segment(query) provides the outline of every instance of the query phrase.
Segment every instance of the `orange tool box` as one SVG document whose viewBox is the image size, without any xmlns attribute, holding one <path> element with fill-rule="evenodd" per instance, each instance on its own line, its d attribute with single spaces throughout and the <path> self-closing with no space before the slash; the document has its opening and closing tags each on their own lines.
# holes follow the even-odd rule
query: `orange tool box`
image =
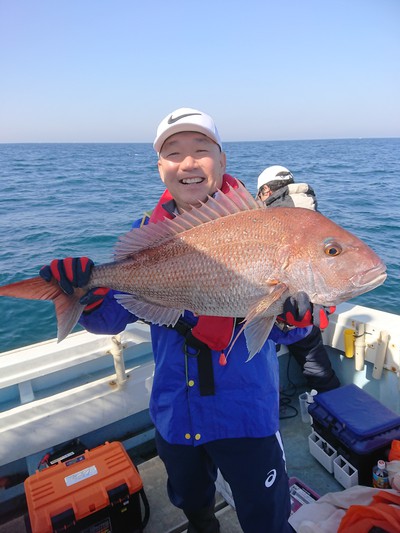
<svg viewBox="0 0 400 533">
<path fill-rule="evenodd" d="M 57 533 L 61 532 L 80 533 L 142 533 L 144 525 L 141 517 L 140 493 L 143 498 L 143 485 L 139 474 L 123 446 L 120 442 L 106 443 L 83 454 L 35 473 L 26 479 L 24 484 L 32 533 Z"/>
</svg>

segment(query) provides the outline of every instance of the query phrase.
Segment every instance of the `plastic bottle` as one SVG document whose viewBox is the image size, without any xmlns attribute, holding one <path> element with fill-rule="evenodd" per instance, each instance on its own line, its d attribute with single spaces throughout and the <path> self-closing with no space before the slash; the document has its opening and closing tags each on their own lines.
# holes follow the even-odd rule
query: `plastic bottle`
<svg viewBox="0 0 400 533">
<path fill-rule="evenodd" d="M 313 389 L 312 389 L 309 394 L 307 391 L 307 410 L 308 412 L 308 408 L 313 402 L 314 404 L 314 395 L 315 397 L 318 393 L 317 390 Z M 310 419 L 312 424 L 312 418 L 310 414 Z"/>
<path fill-rule="evenodd" d="M 373 469 L 373 487 L 382 489 L 386 489 L 390 488 L 388 472 L 386 469 L 386 463 L 382 460 L 378 460 L 377 464 Z"/>
<path fill-rule="evenodd" d="M 317 391 L 313 389 L 309 394 L 309 392 L 305 392 L 299 395 L 299 399 L 301 416 L 303 422 L 306 423 L 311 424 L 312 422 L 312 418 L 308 412 L 308 406 L 312 403 L 314 402 L 314 397 L 317 393 Z"/>
</svg>

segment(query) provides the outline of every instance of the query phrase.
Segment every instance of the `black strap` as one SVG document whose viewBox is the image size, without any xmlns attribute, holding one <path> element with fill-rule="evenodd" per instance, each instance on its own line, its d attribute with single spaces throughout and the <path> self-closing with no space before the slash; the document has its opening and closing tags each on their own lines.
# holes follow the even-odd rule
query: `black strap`
<svg viewBox="0 0 400 533">
<path fill-rule="evenodd" d="M 185 338 L 184 349 L 185 357 L 197 357 L 200 396 L 209 396 L 215 394 L 214 376 L 211 349 L 204 343 L 195 337 L 192 333 L 192 327 L 184 319 L 179 319 L 175 326 L 169 326 Z M 195 354 L 188 351 L 187 347 L 190 347 L 196 350 Z"/>
<path fill-rule="evenodd" d="M 142 528 L 144 529 L 146 526 L 149 520 L 150 514 L 150 506 L 143 487 L 141 490 L 140 488 L 139 494 L 142 500 L 144 508 L 144 516 L 142 520 Z"/>
</svg>

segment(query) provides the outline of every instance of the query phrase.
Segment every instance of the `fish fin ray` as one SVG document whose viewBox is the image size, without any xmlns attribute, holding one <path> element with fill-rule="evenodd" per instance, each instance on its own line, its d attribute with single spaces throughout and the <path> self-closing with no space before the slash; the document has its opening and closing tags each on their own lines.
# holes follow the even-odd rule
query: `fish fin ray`
<svg viewBox="0 0 400 533">
<path fill-rule="evenodd" d="M 25 299 L 38 300 L 53 300 L 57 293 L 62 291 L 61 290 L 56 282 L 47 282 L 39 276 L 35 277 L 5 285 L 0 287 L 0 296 L 12 297 Z"/>
<path fill-rule="evenodd" d="M 222 205 L 227 204 L 230 200 L 236 207 L 236 211 L 245 211 L 255 209 L 266 208 L 263 202 L 255 199 L 244 186 L 239 180 L 238 185 L 239 183 L 237 190 L 230 186 L 227 192 L 223 193 L 222 191 L 218 190 L 215 196 L 215 200 L 219 203 L 222 202 Z"/>
<path fill-rule="evenodd" d="M 246 343 L 249 351 L 249 355 L 247 362 L 251 360 L 255 354 L 259 352 L 267 339 L 269 334 L 276 319 L 277 309 L 280 309 L 281 305 L 280 303 L 287 290 L 287 286 L 283 283 L 273 283 L 271 286 L 271 291 L 268 295 L 264 296 L 260 299 L 255 300 L 244 320 L 242 326 L 232 342 L 226 355 L 228 356 L 240 334 L 244 332 L 246 339 Z M 270 314 L 266 316 L 268 310 Z"/>
<path fill-rule="evenodd" d="M 85 306 L 81 304 L 79 300 L 82 294 L 76 290 L 72 296 L 65 295 L 61 290 L 60 292 L 53 301 L 55 306 L 58 326 L 57 337 L 59 343 L 68 336 L 77 323 Z"/>
<path fill-rule="evenodd" d="M 271 317 L 261 317 L 253 320 L 247 323 L 244 331 L 246 339 L 247 349 L 248 347 L 249 354 L 248 358 L 246 362 L 249 362 L 261 349 L 265 343 L 276 320 L 276 315 Z"/>
<path fill-rule="evenodd" d="M 254 319 L 249 322 L 244 321 L 242 326 L 231 343 L 228 351 L 226 355 L 227 358 L 229 354 L 240 335 L 244 332 L 246 343 L 249 353 L 248 359 L 245 362 L 249 362 L 261 349 L 265 343 L 272 328 L 276 320 L 276 316 L 269 317 L 259 317 Z"/>
<path fill-rule="evenodd" d="M 156 324 L 169 326 L 171 325 L 175 325 L 178 320 L 183 313 L 183 310 L 179 310 L 171 308 L 164 307 L 154 304 L 138 300 L 136 296 L 132 294 L 115 294 L 114 297 L 123 307 L 136 316 L 143 320 Z"/>
<path fill-rule="evenodd" d="M 287 293 L 288 289 L 286 284 L 282 283 L 278 283 L 271 286 L 270 293 L 263 297 L 258 299 L 250 306 L 249 311 L 245 318 L 245 323 L 247 324 L 261 316 L 265 317 L 267 312 L 269 312 L 269 316 L 276 315 L 282 311 L 281 304 L 283 297 Z"/>
<path fill-rule="evenodd" d="M 237 190 L 230 186 L 227 193 L 222 193 L 219 189 L 214 198 L 210 197 L 198 207 L 194 207 L 190 210 L 184 212 L 173 219 L 165 219 L 156 223 L 145 225 L 140 228 L 134 228 L 127 233 L 119 237 L 114 250 L 114 257 L 115 261 L 123 260 L 128 258 L 133 254 L 145 249 L 154 247 L 163 243 L 172 237 L 205 223 L 242 211 L 257 209 L 261 209 L 265 207 L 255 200 L 243 185 L 239 182 Z"/>
<path fill-rule="evenodd" d="M 69 334 L 78 321 L 84 308 L 79 302 L 80 297 L 84 294 L 85 290 L 75 290 L 72 296 L 65 294 L 60 288 L 57 282 L 54 280 L 47 282 L 39 276 L 0 287 L 0 296 L 4 296 L 34 300 L 46 300 L 53 301 L 55 307 L 58 326 L 58 332 L 57 337 L 59 343 Z"/>
</svg>

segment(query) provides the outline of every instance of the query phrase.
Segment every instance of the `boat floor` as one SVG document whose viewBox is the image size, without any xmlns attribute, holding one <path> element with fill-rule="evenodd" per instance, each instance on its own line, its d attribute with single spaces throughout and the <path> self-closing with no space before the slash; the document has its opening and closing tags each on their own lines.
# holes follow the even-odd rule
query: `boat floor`
<svg viewBox="0 0 400 533">
<path fill-rule="evenodd" d="M 308 436 L 311 432 L 310 425 L 303 423 L 300 414 L 295 412 L 294 408 L 299 410 L 297 397 L 281 407 L 281 430 L 285 451 L 289 477 L 296 477 L 320 495 L 330 492 L 343 490 L 343 488 L 309 452 L 308 445 Z M 187 531 L 187 521 L 182 511 L 174 507 L 169 501 L 166 489 L 166 474 L 161 460 L 156 456 L 146 460 L 133 455 L 133 460 L 137 464 L 150 505 L 150 518 L 144 533 L 179 533 Z M 236 516 L 235 510 L 217 493 L 216 505 L 217 515 L 221 525 L 221 533 L 241 533 L 241 529 Z M 25 499 L 22 500 L 18 511 L 0 524 L 0 533 L 24 533 L 28 531 L 26 524 L 28 517 Z"/>
</svg>

